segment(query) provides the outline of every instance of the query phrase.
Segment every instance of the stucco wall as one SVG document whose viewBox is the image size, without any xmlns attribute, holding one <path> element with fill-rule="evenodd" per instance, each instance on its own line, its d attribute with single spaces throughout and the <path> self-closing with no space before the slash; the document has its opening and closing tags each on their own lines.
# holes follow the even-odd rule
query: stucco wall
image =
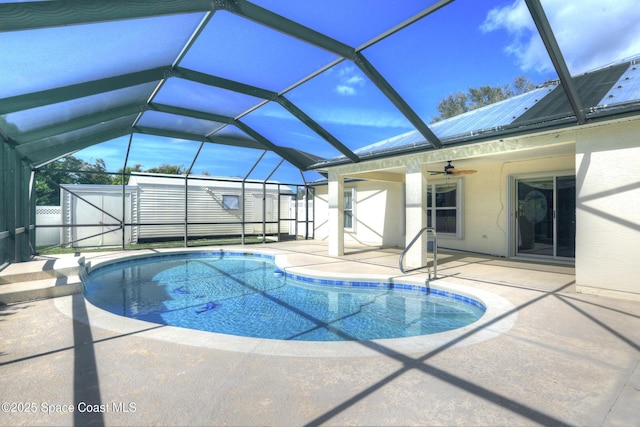
<svg viewBox="0 0 640 427">
<path fill-rule="evenodd" d="M 634 120 L 614 126 L 602 127 L 579 133 L 576 148 L 577 198 L 577 228 L 576 283 L 579 291 L 616 296 L 640 300 L 640 120 Z"/>
<path fill-rule="evenodd" d="M 477 174 L 463 176 L 464 211 L 463 239 L 439 236 L 439 246 L 500 256 L 513 255 L 513 209 L 510 183 L 513 177 L 524 178 L 537 174 L 541 176 L 567 172 L 576 174 L 576 286 L 579 291 L 640 300 L 640 118 L 628 118 L 610 122 L 604 122 L 562 131 L 551 131 L 534 136 L 493 141 L 459 148 L 438 150 L 337 167 L 335 173 L 346 175 L 351 173 L 396 168 L 396 172 L 409 162 L 426 163 L 431 170 L 452 158 L 460 169 L 476 169 Z M 367 204 L 357 209 L 367 227 L 359 227 L 356 235 L 344 238 L 372 244 L 391 244 L 403 247 L 406 242 L 404 232 L 403 185 L 364 181 L 352 184 L 359 187 L 358 200 Z M 316 209 L 316 237 L 326 239 L 329 235 L 326 219 L 328 215 L 326 187 L 319 187 Z M 433 183 L 439 176 L 427 176 L 428 183 Z M 376 215 L 382 216 L 385 220 L 376 219 Z"/>
<path fill-rule="evenodd" d="M 491 162 L 485 159 L 469 159 L 464 161 L 464 168 L 478 170 L 475 174 L 462 176 L 463 211 L 462 238 L 450 237 L 441 233 L 438 237 L 440 247 L 500 256 L 508 256 L 508 244 L 509 182 L 509 176 L 539 173 L 550 173 L 572 170 L 575 162 L 574 155 L 565 155 L 513 161 Z M 406 241 L 405 228 L 403 188 L 402 184 L 394 184 L 375 181 L 360 181 L 345 184 L 345 189 L 355 187 L 357 196 L 356 219 L 356 233 L 345 233 L 345 242 L 354 241 L 367 244 L 404 247 Z M 317 188 L 315 203 L 316 215 L 316 226 L 315 235 L 317 239 L 327 240 L 329 235 L 328 222 L 328 198 L 326 185 Z M 446 181 L 436 176 L 428 175 L 426 183 L 431 184 Z"/>
<path fill-rule="evenodd" d="M 344 243 L 353 242 L 368 245 L 396 246 L 403 247 L 405 242 L 404 233 L 404 209 L 403 188 L 402 184 L 373 181 L 362 181 L 360 182 L 345 182 L 344 187 L 345 191 L 355 187 L 356 191 L 355 232 L 345 232 Z M 321 186 L 316 189 L 314 204 L 316 223 L 315 238 L 321 240 L 328 240 L 329 232 L 328 219 L 328 186 Z"/>
<path fill-rule="evenodd" d="M 540 157 L 529 159 L 509 161 L 491 162 L 469 159 L 464 162 L 464 169 L 478 170 L 476 174 L 463 176 L 463 234 L 461 239 L 448 237 L 445 235 L 439 236 L 439 245 L 448 248 L 475 252 L 492 255 L 509 256 L 510 223 L 507 216 L 513 213 L 509 196 L 510 187 L 509 185 L 510 177 L 537 174 L 544 175 L 573 170 L 574 164 L 574 156 L 569 154 L 564 156 Z M 432 179 L 428 182 L 437 182 Z"/>
</svg>

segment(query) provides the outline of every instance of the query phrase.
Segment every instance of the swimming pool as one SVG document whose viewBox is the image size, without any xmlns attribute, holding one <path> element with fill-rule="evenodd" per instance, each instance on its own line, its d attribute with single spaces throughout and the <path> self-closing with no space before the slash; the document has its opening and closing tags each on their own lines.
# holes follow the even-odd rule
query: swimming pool
<svg viewBox="0 0 640 427">
<path fill-rule="evenodd" d="M 164 255 L 121 261 L 96 268 L 85 278 L 84 295 L 93 305 L 115 314 L 165 325 L 239 336 L 298 341 L 334 341 L 369 340 L 427 335 L 457 329 L 477 321 L 485 312 L 484 304 L 472 298 L 423 286 L 378 282 L 314 279 L 279 270 L 270 255 L 220 250 Z"/>
</svg>

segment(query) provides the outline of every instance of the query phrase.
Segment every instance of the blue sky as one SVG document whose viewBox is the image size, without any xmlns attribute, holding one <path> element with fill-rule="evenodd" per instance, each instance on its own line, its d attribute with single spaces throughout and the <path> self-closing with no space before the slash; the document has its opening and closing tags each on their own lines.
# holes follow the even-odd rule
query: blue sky
<svg viewBox="0 0 640 427">
<path fill-rule="evenodd" d="M 524 75 L 537 84 L 557 78 L 523 0 L 456 0 L 451 4 L 405 29 L 363 50 L 363 54 L 427 123 L 437 114 L 436 104 L 449 94 L 483 85 L 508 85 L 516 76 Z M 196 43 L 180 65 L 189 68 L 201 67 L 202 71 L 278 91 L 293 84 L 314 70 L 333 61 L 336 56 L 296 41 L 285 40 L 286 51 L 269 48 L 284 39 L 284 35 L 244 22 L 234 15 L 217 12 L 212 20 L 211 37 L 221 41 L 216 45 Z M 352 150 L 413 129 L 407 121 L 352 62 L 344 61 L 315 78 L 287 92 L 285 96 Z M 640 13 L 635 0 L 583 0 L 579 1 L 543 0 L 542 2 L 571 72 L 575 75 L 640 54 Z M 367 0 L 362 3 L 355 1 L 302 2 L 291 0 L 262 0 L 257 3 L 356 47 L 389 25 L 389 15 L 400 22 L 432 2 L 405 1 L 393 3 L 393 11 L 388 10 L 389 2 Z M 285 146 L 300 148 L 327 157 L 338 155 L 335 149 L 327 145 L 280 107 L 267 105 L 242 118 L 246 123 Z M 129 164 L 141 163 L 147 168 L 166 163 L 190 165 L 199 143 L 163 138 L 161 148 L 157 144 L 157 137 L 135 134 Z M 220 147 L 203 151 L 197 163 L 195 172 L 205 170 L 214 175 L 243 176 L 260 153 L 253 150 L 243 154 L 237 149 Z M 75 155 L 87 159 L 103 158 L 111 171 L 121 168 L 129 137 L 124 137 L 86 149 Z M 347 12 L 353 6 L 351 26 L 327 13 L 336 7 Z M 299 172 L 283 171 L 280 179 L 300 181 Z M 259 32 L 258 40 L 248 35 L 248 27 Z M 271 163 L 260 169 L 269 174 Z"/>
</svg>

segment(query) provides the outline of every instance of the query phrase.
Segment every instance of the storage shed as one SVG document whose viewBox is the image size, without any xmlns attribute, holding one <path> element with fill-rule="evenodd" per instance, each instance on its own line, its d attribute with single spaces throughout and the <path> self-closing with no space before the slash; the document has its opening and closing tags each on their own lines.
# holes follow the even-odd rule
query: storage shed
<svg viewBox="0 0 640 427">
<path fill-rule="evenodd" d="M 169 238 L 182 238 L 187 231 L 189 238 L 219 236 L 241 236 L 244 222 L 244 235 L 281 234 L 289 234 L 290 207 L 295 195 L 289 187 L 284 185 L 222 180 L 203 177 L 197 177 L 161 176 L 139 174 L 130 177 L 129 185 L 136 187 L 138 196 L 139 228 L 137 234 L 139 241 L 163 240 Z"/>
<path fill-rule="evenodd" d="M 125 244 L 153 241 L 182 239 L 186 235 L 190 238 L 233 236 L 270 236 L 277 235 L 280 240 L 295 236 L 295 194 L 289 186 L 273 183 L 246 182 L 225 180 L 201 176 L 189 177 L 170 175 L 163 176 L 142 174 L 131 175 L 125 190 Z M 122 196 L 123 187 L 118 185 L 80 185 L 63 185 L 61 199 L 62 206 L 63 242 L 74 247 L 115 246 L 122 244 L 120 221 L 123 215 Z"/>
</svg>

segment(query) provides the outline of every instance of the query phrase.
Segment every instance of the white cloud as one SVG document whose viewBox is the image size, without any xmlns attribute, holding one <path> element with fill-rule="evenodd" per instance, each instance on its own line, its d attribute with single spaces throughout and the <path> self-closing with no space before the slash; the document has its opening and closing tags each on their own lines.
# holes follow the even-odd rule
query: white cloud
<svg viewBox="0 0 640 427">
<path fill-rule="evenodd" d="M 352 96 L 357 94 L 357 88 L 365 86 L 365 79 L 355 67 L 351 66 L 348 66 L 341 69 L 338 75 L 339 77 L 339 82 L 334 89 L 337 94 L 347 96 Z"/>
<path fill-rule="evenodd" d="M 342 125 L 363 126 L 377 128 L 396 128 L 405 129 L 410 126 L 404 117 L 399 114 L 396 114 L 394 110 L 387 111 L 356 108 L 338 108 L 325 111 L 319 119 L 321 122 Z"/>
<path fill-rule="evenodd" d="M 640 8 L 637 4 L 637 0 L 618 0 L 614 1 L 588 0 L 569 2 L 562 0 L 543 0 L 542 4 L 569 69 L 572 74 L 579 74 L 627 58 L 640 54 Z M 509 44 L 504 48 L 507 53 L 514 56 L 521 69 L 525 71 L 533 70 L 543 73 L 554 69 L 523 0 L 517 0 L 510 5 L 494 9 L 490 11 L 481 27 L 482 32 L 505 30 L 509 36 Z"/>
<path fill-rule="evenodd" d="M 340 95 L 344 95 L 348 96 L 355 95 L 356 93 L 355 89 L 353 87 L 346 85 L 340 84 L 336 86 L 335 91 Z"/>
<path fill-rule="evenodd" d="M 352 75 L 350 76 L 345 76 L 343 82 L 348 85 L 356 86 L 363 86 L 365 81 L 363 77 L 360 75 Z"/>
</svg>

